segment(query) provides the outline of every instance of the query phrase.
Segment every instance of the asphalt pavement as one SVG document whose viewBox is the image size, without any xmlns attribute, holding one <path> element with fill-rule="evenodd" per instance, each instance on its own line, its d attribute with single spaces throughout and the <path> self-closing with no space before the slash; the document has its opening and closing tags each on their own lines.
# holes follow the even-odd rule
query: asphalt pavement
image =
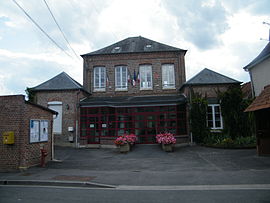
<svg viewBox="0 0 270 203">
<path fill-rule="evenodd" d="M 45 168 L 38 167 L 32 167 L 25 171 L 10 173 L 0 173 L 0 184 L 12 184 L 16 185 L 25 184 L 34 185 L 36 181 L 42 184 L 53 184 L 57 185 L 66 184 L 90 187 L 93 186 L 101 187 L 136 186 L 164 186 L 229 185 L 239 185 L 260 184 L 265 185 L 270 184 L 270 157 L 257 157 L 255 149 L 239 149 L 235 150 L 227 149 L 218 149 L 199 146 L 180 146 L 176 147 L 174 152 L 170 153 L 162 151 L 159 145 L 136 145 L 131 152 L 124 154 L 119 153 L 118 149 L 79 149 L 64 147 L 56 147 L 55 152 L 56 159 L 61 161 L 48 163 Z"/>
</svg>

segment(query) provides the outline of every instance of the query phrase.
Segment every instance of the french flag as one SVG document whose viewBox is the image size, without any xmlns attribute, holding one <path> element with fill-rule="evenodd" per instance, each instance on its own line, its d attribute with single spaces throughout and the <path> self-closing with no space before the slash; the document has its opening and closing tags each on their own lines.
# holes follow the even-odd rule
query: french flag
<svg viewBox="0 0 270 203">
<path fill-rule="evenodd" d="M 140 75 L 138 70 L 137 78 L 137 82 L 140 83 Z"/>
<path fill-rule="evenodd" d="M 137 81 L 136 76 L 136 71 L 134 70 L 133 82 L 132 80 L 133 84 L 134 87 L 136 84 L 136 79 Z"/>
</svg>

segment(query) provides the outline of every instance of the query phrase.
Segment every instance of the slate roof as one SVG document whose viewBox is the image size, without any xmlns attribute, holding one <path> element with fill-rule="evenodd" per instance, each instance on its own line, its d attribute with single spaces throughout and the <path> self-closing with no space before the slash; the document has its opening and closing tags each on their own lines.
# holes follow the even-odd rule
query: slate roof
<svg viewBox="0 0 270 203">
<path fill-rule="evenodd" d="M 172 52 L 170 51 L 177 52 L 184 52 L 188 51 L 174 47 L 157 42 L 140 36 L 138 37 L 131 37 L 123 40 L 111 45 L 93 52 L 88 53 L 80 56 L 84 57 L 82 56 L 104 55 L 110 54 L 129 53 L 135 53 L 156 52 Z"/>
<path fill-rule="evenodd" d="M 184 83 L 182 87 L 185 86 L 194 85 L 217 84 L 238 84 L 242 83 L 238 81 L 223 75 L 219 73 L 213 71 L 209 69 L 205 68 L 196 75 L 189 80 Z"/>
<path fill-rule="evenodd" d="M 261 62 L 269 57 L 270 57 L 270 41 L 257 57 L 253 60 L 247 65 L 242 69 L 248 70 L 254 66 Z"/>
<path fill-rule="evenodd" d="M 36 91 L 57 90 L 74 90 L 79 89 L 84 90 L 82 85 L 69 76 L 67 73 L 63 72 L 61 73 L 47 81 L 35 87 L 31 88 L 31 90 Z"/>
<path fill-rule="evenodd" d="M 129 96 L 109 97 L 90 97 L 86 98 L 80 102 L 80 105 L 84 107 L 92 106 L 103 106 L 116 107 L 137 106 L 154 106 L 161 105 L 178 104 L 185 103 L 187 98 L 183 95 L 167 95 L 165 96 Z"/>
<path fill-rule="evenodd" d="M 268 87 L 267 85 L 258 97 L 256 97 L 256 98 L 245 111 L 246 112 L 250 112 L 259 110 L 263 109 L 270 108 L 270 85 L 268 85 Z"/>
</svg>

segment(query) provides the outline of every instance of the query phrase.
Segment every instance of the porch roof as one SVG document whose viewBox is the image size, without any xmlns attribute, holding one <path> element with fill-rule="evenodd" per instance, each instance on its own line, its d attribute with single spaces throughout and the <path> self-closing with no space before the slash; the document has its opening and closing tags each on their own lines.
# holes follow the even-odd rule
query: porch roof
<svg viewBox="0 0 270 203">
<path fill-rule="evenodd" d="M 259 110 L 263 109 L 270 108 L 270 85 L 268 85 L 268 87 L 267 85 L 258 97 L 257 97 L 245 111 L 246 112 L 250 112 Z"/>
<path fill-rule="evenodd" d="M 168 95 L 164 96 L 127 96 L 107 97 L 89 97 L 80 101 L 80 106 L 85 107 L 105 106 L 114 107 L 126 107 L 147 106 L 152 106 L 167 105 L 171 105 L 182 104 L 186 103 L 186 97 L 183 95 Z"/>
</svg>

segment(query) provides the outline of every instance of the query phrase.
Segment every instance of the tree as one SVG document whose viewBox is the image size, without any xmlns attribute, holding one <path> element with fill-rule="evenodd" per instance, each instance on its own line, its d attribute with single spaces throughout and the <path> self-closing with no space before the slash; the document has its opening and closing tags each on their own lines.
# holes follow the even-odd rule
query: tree
<svg viewBox="0 0 270 203">
<path fill-rule="evenodd" d="M 201 94 L 192 92 L 191 90 L 191 98 L 190 115 L 191 129 L 194 139 L 194 141 L 198 143 L 202 143 L 205 137 L 208 136 L 209 132 L 210 132 L 208 127 L 207 126 L 207 106 L 208 104 L 206 98 L 203 98 Z"/>
<path fill-rule="evenodd" d="M 34 104 L 35 100 L 35 93 L 32 89 L 32 88 L 27 87 L 25 91 L 27 95 L 28 99 L 28 101 L 33 102 Z"/>
<path fill-rule="evenodd" d="M 222 115 L 224 123 L 224 132 L 228 134 L 232 139 L 234 139 L 241 136 L 245 137 L 247 136 L 251 136 L 254 128 L 253 119 L 252 115 L 248 114 L 249 113 L 244 113 L 244 110 L 248 107 L 251 102 L 250 100 L 245 100 L 244 101 L 242 92 L 240 86 L 231 86 L 227 91 L 223 93 L 219 92 L 219 98 L 221 102 L 221 107 Z"/>
</svg>

